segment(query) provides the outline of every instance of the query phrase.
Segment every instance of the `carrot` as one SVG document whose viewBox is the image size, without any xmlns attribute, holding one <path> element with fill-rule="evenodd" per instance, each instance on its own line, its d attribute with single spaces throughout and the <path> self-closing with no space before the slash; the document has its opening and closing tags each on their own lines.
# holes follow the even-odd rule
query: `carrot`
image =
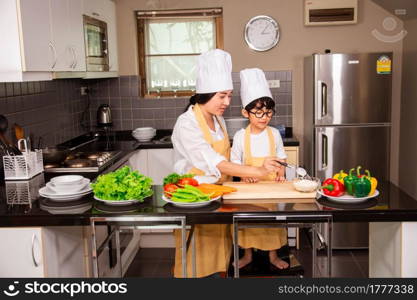
<svg viewBox="0 0 417 300">
<path fill-rule="evenodd" d="M 205 190 L 215 191 L 219 191 L 223 193 L 229 193 L 237 191 L 237 189 L 232 187 L 219 185 L 211 184 L 200 184 L 199 187 Z"/>
</svg>

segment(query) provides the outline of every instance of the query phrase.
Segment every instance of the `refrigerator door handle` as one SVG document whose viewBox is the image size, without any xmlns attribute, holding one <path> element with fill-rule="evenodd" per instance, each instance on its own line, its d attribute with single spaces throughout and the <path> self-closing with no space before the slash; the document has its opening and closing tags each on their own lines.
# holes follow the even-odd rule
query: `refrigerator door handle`
<svg viewBox="0 0 417 300">
<path fill-rule="evenodd" d="M 323 170 L 327 168 L 328 164 L 328 136 L 322 133 L 321 136 L 321 158 L 320 169 Z"/>
<path fill-rule="evenodd" d="M 321 100 L 322 98 L 321 105 L 321 116 L 322 118 L 327 115 L 327 108 L 328 104 L 327 99 L 327 84 L 323 82 L 321 82 Z"/>
<path fill-rule="evenodd" d="M 327 96 L 327 84 L 320 80 L 318 80 L 317 83 L 317 112 L 318 120 L 320 120 L 327 115 L 327 103 L 328 105 Z"/>
</svg>

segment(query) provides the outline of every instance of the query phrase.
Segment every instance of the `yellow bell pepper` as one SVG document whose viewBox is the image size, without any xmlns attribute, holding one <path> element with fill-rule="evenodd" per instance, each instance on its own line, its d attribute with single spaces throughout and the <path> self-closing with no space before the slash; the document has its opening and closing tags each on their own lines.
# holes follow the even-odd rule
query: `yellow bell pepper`
<svg viewBox="0 0 417 300">
<path fill-rule="evenodd" d="M 344 178 L 349 175 L 343 171 L 345 170 L 341 170 L 340 172 L 335 174 L 333 177 L 333 178 L 337 180 L 343 184 L 344 184 Z"/>
<path fill-rule="evenodd" d="M 370 196 L 374 194 L 378 183 L 377 179 L 375 177 L 371 177 L 369 170 L 367 170 L 364 172 L 368 175 L 366 177 L 371 183 L 371 189 L 369 195 Z"/>
</svg>

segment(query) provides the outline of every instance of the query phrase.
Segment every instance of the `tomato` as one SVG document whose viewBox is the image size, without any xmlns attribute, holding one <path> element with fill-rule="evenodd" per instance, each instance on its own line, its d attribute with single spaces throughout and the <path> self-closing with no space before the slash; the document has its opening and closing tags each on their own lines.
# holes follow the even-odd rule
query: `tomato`
<svg viewBox="0 0 417 300">
<path fill-rule="evenodd" d="M 164 192 L 172 193 L 176 191 L 179 187 L 175 184 L 171 184 L 173 183 L 169 184 L 166 184 L 164 187 Z"/>
<path fill-rule="evenodd" d="M 192 178 L 183 178 L 179 180 L 177 184 L 181 186 L 189 185 L 193 186 L 197 186 L 199 185 L 197 180 L 196 180 Z"/>
</svg>

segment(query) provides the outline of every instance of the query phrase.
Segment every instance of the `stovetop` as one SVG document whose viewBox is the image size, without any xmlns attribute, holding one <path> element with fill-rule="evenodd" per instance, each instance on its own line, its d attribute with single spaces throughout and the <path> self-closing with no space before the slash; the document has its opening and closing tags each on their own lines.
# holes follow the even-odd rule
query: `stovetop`
<svg viewBox="0 0 417 300">
<path fill-rule="evenodd" d="M 122 152 L 120 151 L 107 151 L 85 152 L 75 151 L 67 156 L 65 160 L 59 163 L 55 164 L 45 164 L 44 166 L 45 172 L 54 173 L 91 172 L 99 172 L 105 168 L 120 156 Z"/>
</svg>

